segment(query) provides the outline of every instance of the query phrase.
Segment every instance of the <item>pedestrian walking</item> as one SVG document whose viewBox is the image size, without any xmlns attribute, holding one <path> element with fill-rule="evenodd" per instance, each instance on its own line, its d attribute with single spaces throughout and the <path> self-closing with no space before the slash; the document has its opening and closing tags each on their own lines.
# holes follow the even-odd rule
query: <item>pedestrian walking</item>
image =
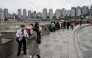
<svg viewBox="0 0 92 58">
<path fill-rule="evenodd" d="M 71 23 L 71 27 L 73 31 L 75 24 L 75 23 L 73 20 Z"/>
<path fill-rule="evenodd" d="M 69 29 L 70 24 L 68 20 L 67 25 L 67 29 Z"/>
<path fill-rule="evenodd" d="M 80 27 L 82 23 L 82 22 L 81 20 L 80 23 Z"/>
<path fill-rule="evenodd" d="M 56 29 L 59 30 L 60 29 L 59 20 L 56 24 Z"/>
<path fill-rule="evenodd" d="M 60 20 L 59 23 L 60 29 L 62 26 L 62 24 Z"/>
<path fill-rule="evenodd" d="M 33 29 L 33 34 L 30 36 L 29 37 L 30 41 L 29 46 L 29 52 L 30 58 L 33 58 L 35 55 L 39 58 L 41 58 L 39 54 L 40 54 L 40 51 L 39 46 L 37 42 L 37 34 L 35 26 Z M 33 57 L 31 57 L 31 56 L 32 56 Z"/>
<path fill-rule="evenodd" d="M 53 30 L 54 26 L 52 22 L 51 22 L 49 26 L 50 26 L 50 31 L 53 32 Z"/>
<path fill-rule="evenodd" d="M 23 24 L 19 27 L 21 28 L 17 31 L 16 36 L 18 38 L 17 42 L 18 40 L 18 49 L 17 56 L 19 56 L 21 52 L 22 45 L 23 43 L 23 47 L 24 55 L 28 54 L 26 52 L 26 37 L 28 37 L 28 34 L 26 30 L 25 29 L 25 25 Z"/>
<path fill-rule="evenodd" d="M 66 28 L 66 21 L 63 22 L 64 28 L 65 30 Z"/>
</svg>

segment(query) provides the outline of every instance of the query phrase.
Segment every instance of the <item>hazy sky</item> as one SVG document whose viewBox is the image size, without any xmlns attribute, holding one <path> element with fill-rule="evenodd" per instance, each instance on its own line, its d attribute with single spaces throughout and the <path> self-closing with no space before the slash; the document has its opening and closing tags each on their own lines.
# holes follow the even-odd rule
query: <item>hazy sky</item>
<svg viewBox="0 0 92 58">
<path fill-rule="evenodd" d="M 43 8 L 47 8 L 49 12 L 50 7 L 51 8 L 55 11 L 56 9 L 60 9 L 64 8 L 68 10 L 69 9 L 71 9 L 71 7 L 75 6 L 73 7 L 80 6 L 88 6 L 92 5 L 92 0 L 0 0 L 0 8 L 4 8 L 2 9 L 7 8 L 9 9 L 9 13 L 15 12 L 16 13 L 17 13 L 17 9 L 25 9 L 33 11 L 36 10 L 38 12 L 42 12 Z"/>
</svg>

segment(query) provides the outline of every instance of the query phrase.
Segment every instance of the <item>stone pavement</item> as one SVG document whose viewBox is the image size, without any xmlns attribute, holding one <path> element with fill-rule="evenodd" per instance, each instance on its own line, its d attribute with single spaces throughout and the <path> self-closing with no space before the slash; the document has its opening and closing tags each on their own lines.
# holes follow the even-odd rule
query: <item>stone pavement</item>
<svg viewBox="0 0 92 58">
<path fill-rule="evenodd" d="M 92 58 L 92 26 L 87 26 L 89 27 L 86 27 L 82 29 L 78 32 L 78 40 L 81 52 L 82 52 L 83 56 L 83 58 Z"/>
<path fill-rule="evenodd" d="M 71 30 L 65 30 L 67 29 L 64 30 L 62 29 L 55 32 L 51 33 L 48 35 L 42 37 L 42 43 L 39 45 L 41 58 L 78 58 L 76 52 L 74 44 L 73 37 L 74 31 L 75 29 L 79 27 L 79 26 L 80 25 L 76 26 L 74 30 L 73 30 L 69 29 Z M 10 58 L 25 58 L 29 58 L 29 55 L 27 54 L 28 55 L 24 55 L 22 54 L 23 52 L 21 54 L 19 57 L 16 56 L 16 53 L 9 57 Z M 33 58 L 38 58 L 36 56 Z M 28 48 L 27 51 L 28 52 Z"/>
</svg>

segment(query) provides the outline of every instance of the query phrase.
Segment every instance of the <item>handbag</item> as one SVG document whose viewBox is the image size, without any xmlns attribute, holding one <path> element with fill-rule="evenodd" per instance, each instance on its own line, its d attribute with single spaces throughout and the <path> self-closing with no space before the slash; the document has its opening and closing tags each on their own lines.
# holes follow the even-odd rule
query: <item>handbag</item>
<svg viewBox="0 0 92 58">
<path fill-rule="evenodd" d="M 17 43 L 19 40 L 19 38 L 17 36 L 16 39 Z"/>
</svg>

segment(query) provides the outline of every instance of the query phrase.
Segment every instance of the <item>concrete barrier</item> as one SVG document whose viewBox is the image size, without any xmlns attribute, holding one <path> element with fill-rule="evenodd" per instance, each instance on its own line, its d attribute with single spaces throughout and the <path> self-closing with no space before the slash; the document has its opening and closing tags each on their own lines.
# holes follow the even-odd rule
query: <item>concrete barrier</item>
<svg viewBox="0 0 92 58">
<path fill-rule="evenodd" d="M 1 32 L 0 43 L 0 58 L 8 58 L 8 57 L 16 52 L 17 52 L 18 48 L 17 50 L 18 46 L 18 43 L 16 41 L 16 35 L 15 37 L 17 30 L 6 30 L 8 31 Z M 49 27 L 48 29 L 49 24 L 43 24 L 45 25 L 41 25 L 42 29 L 42 33 L 41 34 L 42 36 L 45 35 L 49 34 Z M 27 45 L 30 41 L 29 39 L 27 42 Z M 28 29 L 26 29 L 27 31 L 28 33 Z"/>
</svg>

